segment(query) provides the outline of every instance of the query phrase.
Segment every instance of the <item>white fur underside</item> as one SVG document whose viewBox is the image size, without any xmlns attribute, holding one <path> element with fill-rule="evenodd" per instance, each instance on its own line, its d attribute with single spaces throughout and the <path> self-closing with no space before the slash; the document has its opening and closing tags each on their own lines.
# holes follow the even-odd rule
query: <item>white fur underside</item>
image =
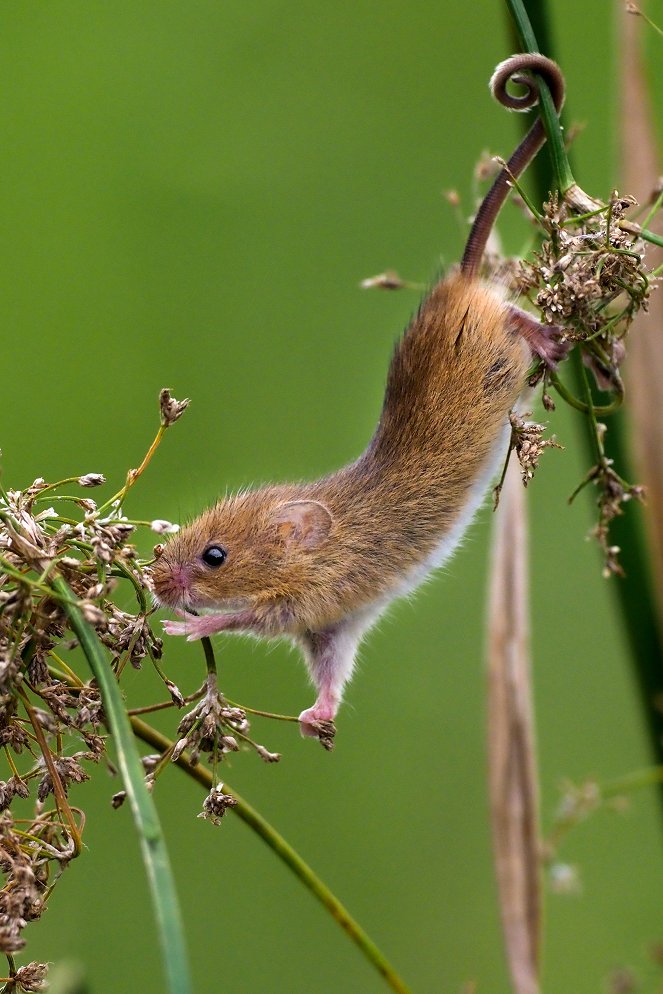
<svg viewBox="0 0 663 994">
<path fill-rule="evenodd" d="M 450 530 L 444 536 L 428 558 L 411 572 L 396 591 L 395 596 L 402 596 L 411 592 L 427 577 L 430 572 L 441 567 L 449 560 L 461 541 L 466 531 L 483 503 L 491 483 L 497 474 L 505 455 L 510 429 L 509 425 L 505 423 L 482 471 L 470 489 L 465 505 L 456 518 Z"/>
<path fill-rule="evenodd" d="M 450 529 L 443 537 L 430 555 L 386 594 L 371 604 L 350 616 L 342 624 L 353 632 L 358 642 L 384 611 L 394 600 L 412 593 L 426 578 L 431 572 L 441 567 L 449 560 L 460 543 L 466 531 L 484 500 L 489 487 L 496 475 L 505 456 L 510 429 L 506 422 L 488 458 L 484 468 L 471 487 L 464 506 L 456 518 Z"/>
</svg>

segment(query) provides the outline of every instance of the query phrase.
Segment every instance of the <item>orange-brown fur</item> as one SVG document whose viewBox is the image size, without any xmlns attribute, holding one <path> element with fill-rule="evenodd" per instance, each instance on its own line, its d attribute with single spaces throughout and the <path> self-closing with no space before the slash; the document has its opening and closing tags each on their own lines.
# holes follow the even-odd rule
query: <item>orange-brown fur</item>
<svg viewBox="0 0 663 994">
<path fill-rule="evenodd" d="M 333 718 L 352 667 L 360 639 L 391 599 L 411 589 L 454 549 L 488 486 L 496 452 L 507 425 L 507 416 L 523 386 L 529 360 L 523 339 L 550 364 L 562 355 L 553 329 L 544 329 L 530 316 L 509 305 L 476 278 L 487 237 L 506 196 L 509 176 L 519 175 L 545 139 L 538 121 L 498 176 L 477 214 L 459 271 L 435 285 L 396 348 L 389 371 L 384 404 L 378 427 L 364 454 L 356 462 L 316 482 L 265 487 L 224 499 L 169 542 L 154 571 L 156 596 L 173 608 L 215 608 L 221 614 L 163 623 L 167 632 L 197 638 L 219 631 L 251 632 L 263 636 L 288 635 L 301 647 L 319 695 L 314 706 L 300 715 L 303 726 Z M 522 72 L 537 72 L 550 82 L 558 110 L 564 95 L 563 78 L 557 66 L 538 54 L 516 56 L 499 66 L 493 78 L 493 91 L 507 106 L 528 107 L 536 102 L 537 84 Z M 506 97 L 506 83 L 513 77 L 528 90 L 523 98 Z M 218 559 L 206 565 L 210 550 Z"/>
<path fill-rule="evenodd" d="M 170 541 L 155 569 L 155 588 L 163 599 L 163 579 L 172 561 L 196 563 L 205 547 L 217 543 L 228 551 L 227 563 L 214 572 L 198 561 L 189 607 L 216 607 L 241 598 L 260 608 L 284 601 L 293 613 L 286 631 L 321 630 L 397 587 L 402 577 L 428 557 L 461 510 L 473 481 L 483 468 L 523 384 L 528 358 L 520 338 L 509 329 L 508 310 L 495 292 L 458 274 L 440 282 L 427 298 L 396 348 L 389 372 L 384 405 L 378 427 L 365 453 L 354 463 L 316 482 L 268 487 L 231 496 L 210 509 Z M 281 528 L 273 522 L 273 513 L 287 501 L 316 500 L 328 508 L 334 521 L 324 541 L 313 549 L 285 543 Z"/>
</svg>

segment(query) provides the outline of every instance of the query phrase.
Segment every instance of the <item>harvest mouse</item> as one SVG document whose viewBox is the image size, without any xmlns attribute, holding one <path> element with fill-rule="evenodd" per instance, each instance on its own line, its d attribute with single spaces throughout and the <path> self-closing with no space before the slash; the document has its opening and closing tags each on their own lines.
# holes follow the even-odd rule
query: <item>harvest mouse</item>
<svg viewBox="0 0 663 994">
<path fill-rule="evenodd" d="M 193 640 L 219 632 L 249 633 L 269 639 L 286 636 L 301 649 L 318 696 L 314 704 L 298 716 L 304 730 L 311 734 L 320 723 L 334 720 L 361 639 L 393 599 L 407 593 L 449 558 L 482 501 L 504 453 L 509 434 L 508 415 L 522 391 L 533 352 L 551 366 L 563 355 L 558 328 L 544 325 L 506 301 L 502 292 L 477 277 L 487 238 L 508 192 L 509 176 L 518 177 L 546 139 L 538 119 L 488 192 L 475 218 L 460 268 L 434 285 L 396 347 L 389 370 L 383 408 L 376 431 L 361 457 L 333 474 L 311 483 L 281 484 L 241 492 L 218 502 L 170 540 L 154 567 L 154 589 L 161 604 L 178 610 L 184 620 L 164 622 L 165 632 Z M 498 66 L 491 82 L 492 93 L 505 105 L 523 110 L 538 100 L 537 74 L 547 82 L 559 112 L 564 96 L 564 79 L 557 65 L 539 54 L 513 56 Z M 505 92 L 509 79 L 526 87 L 527 94 L 516 99 Z M 186 612 L 210 609 L 214 612 L 198 616 Z"/>
</svg>

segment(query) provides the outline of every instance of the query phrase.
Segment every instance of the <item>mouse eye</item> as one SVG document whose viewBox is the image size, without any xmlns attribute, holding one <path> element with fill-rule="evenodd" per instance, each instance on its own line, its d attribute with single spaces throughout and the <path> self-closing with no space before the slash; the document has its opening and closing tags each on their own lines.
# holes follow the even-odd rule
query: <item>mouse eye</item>
<svg viewBox="0 0 663 994">
<path fill-rule="evenodd" d="M 206 565 L 214 569 L 220 567 L 225 561 L 227 557 L 226 550 L 217 545 L 210 545 L 203 553 L 201 558 Z"/>
</svg>

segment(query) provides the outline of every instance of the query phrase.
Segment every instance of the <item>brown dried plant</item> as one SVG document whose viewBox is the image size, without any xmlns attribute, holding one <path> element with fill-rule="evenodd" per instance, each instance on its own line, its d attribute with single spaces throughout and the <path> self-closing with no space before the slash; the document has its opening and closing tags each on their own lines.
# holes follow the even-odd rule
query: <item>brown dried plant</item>
<svg viewBox="0 0 663 994">
<path fill-rule="evenodd" d="M 247 711 L 227 701 L 217 687 L 215 669 L 210 663 L 206 681 L 198 691 L 186 699 L 161 668 L 162 642 L 153 630 L 150 568 L 154 558 L 141 558 L 134 540 L 140 530 L 164 535 L 178 527 L 160 518 L 149 522 L 130 519 L 124 512 L 125 496 L 147 466 L 163 434 L 183 413 L 189 401 L 177 402 L 166 389 L 160 395 L 161 423 L 157 436 L 140 468 L 129 471 L 124 487 L 100 504 L 89 493 L 106 482 L 101 473 L 86 473 L 51 483 L 39 478 L 22 490 L 0 488 L 0 743 L 8 770 L 0 784 L 0 871 L 5 879 L 0 889 L 0 952 L 7 955 L 10 975 L 5 990 L 44 990 L 45 965 L 32 963 L 17 969 L 13 956 L 25 948 L 24 928 L 40 917 L 64 868 L 80 853 L 86 818 L 78 800 L 78 786 L 89 780 L 91 767 L 102 762 L 113 768 L 106 754 L 107 722 L 99 687 L 81 668 L 81 660 L 61 595 L 51 581 L 56 577 L 64 578 L 81 612 L 109 653 L 110 663 L 118 681 L 127 665 L 138 670 L 148 661 L 163 682 L 171 700 L 137 709 L 140 713 L 168 706 L 196 705 L 179 721 L 176 744 L 157 757 L 143 757 L 147 783 L 153 786 L 159 774 L 187 748 L 192 767 L 203 752 L 210 758 L 215 776 L 201 815 L 217 823 L 227 808 L 237 803 L 217 780 L 216 771 L 227 754 L 251 747 L 267 763 L 281 758 L 250 738 Z M 126 608 L 126 588 L 134 592 L 134 609 Z M 123 803 L 123 790 L 113 796 L 113 806 Z M 120 584 L 123 608 L 113 598 Z M 69 799 L 76 787 L 77 805 Z"/>
</svg>

